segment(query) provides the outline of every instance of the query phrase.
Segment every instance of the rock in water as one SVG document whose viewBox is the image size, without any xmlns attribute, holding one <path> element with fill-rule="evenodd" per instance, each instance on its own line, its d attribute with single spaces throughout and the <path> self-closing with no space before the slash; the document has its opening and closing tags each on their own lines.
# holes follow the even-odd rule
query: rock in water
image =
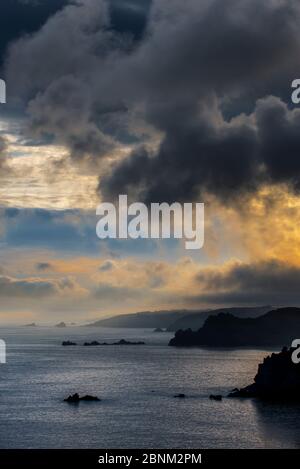
<svg viewBox="0 0 300 469">
<path fill-rule="evenodd" d="M 215 395 L 211 394 L 209 397 L 211 400 L 222 401 L 222 395 Z"/>
<path fill-rule="evenodd" d="M 77 344 L 75 342 L 67 341 L 63 341 L 62 344 L 62 346 L 76 346 Z"/>
<path fill-rule="evenodd" d="M 76 403 L 80 401 L 80 398 L 78 393 L 76 393 L 74 394 L 67 397 L 69 398 L 64 399 L 65 402 L 74 403 Z"/>
<path fill-rule="evenodd" d="M 124 339 L 122 339 L 117 342 L 116 342 L 111 345 L 145 345 L 145 343 L 141 341 L 135 342 L 131 342 Z"/>
<path fill-rule="evenodd" d="M 93 341 L 91 342 L 86 342 L 85 341 L 84 346 L 97 346 L 102 345 L 97 341 Z"/>
<path fill-rule="evenodd" d="M 64 402 L 73 403 L 78 403 L 81 401 L 98 401 L 102 400 L 100 399 L 96 396 L 87 395 L 80 397 L 78 393 L 76 393 L 74 394 L 67 397 L 69 398 L 64 399 Z"/>
<path fill-rule="evenodd" d="M 96 396 L 86 395 L 82 397 L 81 396 L 80 400 L 85 401 L 100 401 L 100 399 Z"/>
<path fill-rule="evenodd" d="M 234 389 L 227 397 L 257 397 L 265 399 L 279 399 L 285 401 L 290 401 L 295 400 L 300 401 L 300 363 L 296 364 L 292 362 L 292 354 L 295 349 L 284 347 L 281 352 L 272 354 L 264 359 L 263 363 L 259 364 L 257 373 L 254 379 L 254 383 L 240 389 Z"/>
</svg>

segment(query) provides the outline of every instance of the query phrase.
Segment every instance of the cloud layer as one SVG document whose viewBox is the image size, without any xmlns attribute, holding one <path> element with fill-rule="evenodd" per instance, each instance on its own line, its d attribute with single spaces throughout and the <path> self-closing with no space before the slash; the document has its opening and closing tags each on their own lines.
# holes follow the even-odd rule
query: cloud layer
<svg viewBox="0 0 300 469">
<path fill-rule="evenodd" d="M 0 55 L 11 41 L 4 59 L 9 98 L 4 118 L 10 130 L 6 132 L 0 119 L 0 157 L 1 241 L 4 250 L 0 281 L 0 295 L 6 311 L 62 314 L 94 315 L 148 309 L 267 303 L 299 304 L 300 254 L 299 250 L 300 128 L 300 109 L 293 107 L 290 100 L 292 79 L 298 78 L 300 50 L 300 6 L 297 0 L 203 0 L 121 0 L 78 0 L 70 2 L 57 0 L 51 11 L 40 13 L 34 24 L 24 19 L 24 34 L 1 30 L 3 40 Z M 202 200 L 208 205 L 205 249 L 187 260 L 176 242 L 167 246 L 141 240 L 131 243 L 100 243 L 95 234 L 95 216 L 89 210 L 95 206 L 98 198 L 113 199 L 122 192 L 145 202 Z M 33 12 L 34 2 L 28 1 L 26 6 Z"/>
<path fill-rule="evenodd" d="M 289 0 L 275 0 L 265 3 L 255 0 L 231 1 L 209 0 L 202 2 L 188 0 L 183 8 L 180 1 L 153 1 L 145 32 L 138 40 L 120 27 L 113 29 L 111 11 L 106 1 L 83 0 L 67 6 L 52 17 L 37 33 L 19 40 L 12 45 L 6 63 L 6 73 L 12 94 L 22 100 L 30 115 L 30 132 L 38 138 L 49 134 L 68 147 L 73 158 L 90 164 L 94 172 L 100 158 L 109 157 L 126 142 L 134 147 L 130 156 L 116 162 L 110 174 L 100 179 L 99 190 L 108 199 L 121 192 L 131 192 L 148 201 L 192 199 L 208 191 L 222 198 L 255 190 L 260 183 L 282 181 L 290 183 L 298 189 L 299 114 L 288 109 L 287 102 L 290 98 L 290 83 L 298 74 L 300 8 L 298 2 Z M 127 2 L 122 8 L 140 12 L 136 2 Z M 147 11 L 149 1 L 141 5 L 142 13 Z M 145 13 L 140 21 L 145 23 Z"/>
</svg>

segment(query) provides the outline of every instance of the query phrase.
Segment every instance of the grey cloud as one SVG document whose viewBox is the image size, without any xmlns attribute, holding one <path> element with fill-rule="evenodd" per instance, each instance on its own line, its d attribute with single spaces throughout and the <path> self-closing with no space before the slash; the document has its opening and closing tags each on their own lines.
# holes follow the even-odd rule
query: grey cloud
<svg viewBox="0 0 300 469">
<path fill-rule="evenodd" d="M 276 98 L 269 98 L 268 100 L 260 101 L 257 106 L 256 117 L 258 132 L 258 140 L 260 155 L 260 159 L 267 169 L 267 173 L 271 179 L 276 182 L 289 182 L 293 184 L 296 189 L 300 189 L 300 112 L 297 108 L 293 111 L 289 111 L 286 105 Z"/>
<path fill-rule="evenodd" d="M 73 157 L 83 158 L 92 155 L 99 157 L 106 154 L 114 148 L 114 144 L 111 138 L 103 133 L 93 121 L 90 114 L 92 96 L 89 96 L 88 91 L 84 85 L 80 81 L 69 75 L 58 79 L 48 87 L 44 94 L 40 94 L 29 104 L 28 111 L 31 118 L 30 123 L 30 130 L 32 134 L 39 138 L 44 136 L 45 132 L 56 136 L 57 141 L 67 144 L 71 151 Z"/>
<path fill-rule="evenodd" d="M 64 285 L 52 280 L 34 279 L 36 278 L 28 279 L 18 279 L 5 276 L 0 276 L 0 296 L 10 298 L 29 298 L 36 299 L 56 295 L 63 289 L 65 288 Z"/>
<path fill-rule="evenodd" d="M 9 43 L 26 32 L 28 34 L 38 30 L 47 20 L 52 15 L 68 3 L 68 0 L 9 0 L 0 2 L 0 68 L 1 66 L 4 53 Z"/>
<path fill-rule="evenodd" d="M 300 271 L 299 267 L 292 266 L 281 261 L 273 260 L 251 264 L 238 264 L 234 265 L 228 270 L 205 270 L 197 274 L 196 279 L 203 293 L 185 298 L 188 302 L 198 304 L 205 303 L 229 305 L 230 304 L 261 304 L 261 303 L 277 305 L 288 304 L 300 305 L 299 281 L 300 283 Z"/>
<path fill-rule="evenodd" d="M 206 115 L 197 114 L 196 109 L 181 110 L 181 120 L 174 119 L 174 126 L 164 139 L 157 154 L 152 154 L 142 147 L 133 152 L 129 158 L 122 163 L 109 175 L 100 181 L 100 188 L 107 197 L 121 193 L 139 191 L 139 196 L 148 202 L 195 199 L 203 189 L 222 196 L 231 195 L 245 189 L 250 190 L 254 189 L 258 183 L 257 176 L 258 162 L 256 152 L 256 136 L 255 129 L 251 123 L 239 123 L 216 125 L 208 119 Z"/>
<path fill-rule="evenodd" d="M 57 13 L 35 34 L 20 39 L 11 45 L 6 64 L 6 78 L 10 86 L 11 99 L 28 106 L 29 121 L 28 126 L 28 133 L 38 139 L 52 134 L 59 143 L 63 143 L 70 147 L 72 155 L 76 157 L 90 155 L 99 157 L 113 149 L 113 142 L 109 135 L 104 135 L 92 113 L 96 112 L 93 108 L 97 103 L 97 113 L 101 114 L 101 107 L 104 106 L 107 112 L 106 96 L 94 102 L 93 92 L 110 54 L 118 50 L 120 43 L 115 43 L 115 35 L 109 28 L 107 3 L 103 1 L 87 0 L 69 5 Z"/>
<path fill-rule="evenodd" d="M 181 113 L 188 121 L 187 125 L 185 118 L 179 125 L 175 116 L 173 130 L 168 132 L 157 153 L 153 155 L 143 147 L 136 150 L 110 174 L 103 178 L 98 187 L 109 197 L 122 193 L 138 191 L 140 196 L 147 201 L 182 200 L 196 199 L 204 191 L 211 192 L 223 199 L 239 196 L 244 192 L 254 191 L 263 182 L 287 182 L 298 191 L 300 187 L 300 113 L 299 109 L 289 110 L 287 105 L 277 97 L 269 97 L 258 101 L 254 113 L 247 117 L 225 121 L 217 113 L 213 116 L 194 112 Z"/>
<path fill-rule="evenodd" d="M 146 97 L 146 119 L 164 136 L 157 151 L 149 151 L 143 146 L 134 150 L 127 160 L 117 165 L 111 174 L 100 180 L 99 189 L 108 198 L 115 197 L 118 193 L 127 192 L 135 194 L 146 201 L 185 200 L 197 198 L 203 191 L 211 192 L 223 199 L 256 189 L 259 184 L 268 181 L 279 181 L 291 183 L 294 187 L 298 187 L 300 165 L 298 156 L 300 149 L 298 113 L 291 113 L 282 101 L 270 98 L 257 103 L 257 99 L 274 94 L 290 100 L 290 83 L 296 74 L 299 52 L 299 5 L 295 2 L 226 2 L 215 1 L 199 6 L 199 2 L 188 2 L 189 7 L 183 12 L 178 4 L 178 17 L 170 2 L 155 3 L 163 20 L 152 23 L 153 35 L 139 50 L 134 60 L 139 82 L 137 86 Z M 236 114 L 250 108 L 253 113 L 252 119 L 243 116 L 233 121 L 227 120 L 222 113 L 222 103 L 235 101 Z M 260 12 L 255 24 L 248 19 L 254 16 L 254 10 Z"/>
</svg>

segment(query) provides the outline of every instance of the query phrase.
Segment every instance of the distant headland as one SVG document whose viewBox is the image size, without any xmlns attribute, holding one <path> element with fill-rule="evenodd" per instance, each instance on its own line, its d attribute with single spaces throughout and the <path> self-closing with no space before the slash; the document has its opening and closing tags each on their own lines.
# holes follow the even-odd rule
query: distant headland
<svg viewBox="0 0 300 469">
<path fill-rule="evenodd" d="M 202 328 L 197 331 L 193 331 L 190 329 L 177 331 L 174 338 L 170 340 L 169 345 L 181 347 L 201 346 L 208 347 L 218 347 L 269 346 L 276 346 L 280 347 L 284 344 L 291 344 L 296 337 L 300 337 L 300 308 L 291 307 L 273 310 L 256 318 L 240 318 L 228 313 L 221 313 L 217 315 L 212 315 L 207 318 Z"/>
<path fill-rule="evenodd" d="M 99 320 L 86 325 L 94 327 L 139 328 L 167 329 L 170 332 L 174 332 L 180 329 L 190 328 L 195 331 L 202 327 L 206 319 L 211 315 L 215 315 L 221 312 L 234 314 L 237 317 L 257 317 L 273 309 L 273 307 L 268 305 L 263 306 L 247 307 L 237 307 L 213 309 L 206 309 L 190 310 L 184 309 L 149 311 L 144 311 L 133 313 L 119 315 Z"/>
</svg>

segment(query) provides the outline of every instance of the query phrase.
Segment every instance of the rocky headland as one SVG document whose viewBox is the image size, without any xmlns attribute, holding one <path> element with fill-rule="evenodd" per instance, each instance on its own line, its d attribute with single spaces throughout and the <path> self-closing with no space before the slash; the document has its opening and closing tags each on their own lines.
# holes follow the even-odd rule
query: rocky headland
<svg viewBox="0 0 300 469">
<path fill-rule="evenodd" d="M 276 309 L 256 318 L 240 318 L 228 313 L 222 313 L 208 317 L 203 326 L 197 332 L 190 329 L 184 330 L 179 330 L 175 333 L 175 337 L 170 340 L 169 346 L 188 347 L 198 346 L 201 347 L 240 347 L 247 346 L 262 347 L 272 346 L 280 347 L 284 344 L 290 344 L 295 337 L 300 337 L 300 308 L 293 307 Z"/>
<path fill-rule="evenodd" d="M 300 401 L 300 363 L 293 363 L 292 356 L 296 349 L 284 347 L 280 353 L 273 353 L 265 358 L 261 364 L 259 364 L 257 373 L 252 384 L 240 389 L 234 389 L 227 397 L 254 397 L 271 400 L 278 399 L 284 401 Z"/>
</svg>

